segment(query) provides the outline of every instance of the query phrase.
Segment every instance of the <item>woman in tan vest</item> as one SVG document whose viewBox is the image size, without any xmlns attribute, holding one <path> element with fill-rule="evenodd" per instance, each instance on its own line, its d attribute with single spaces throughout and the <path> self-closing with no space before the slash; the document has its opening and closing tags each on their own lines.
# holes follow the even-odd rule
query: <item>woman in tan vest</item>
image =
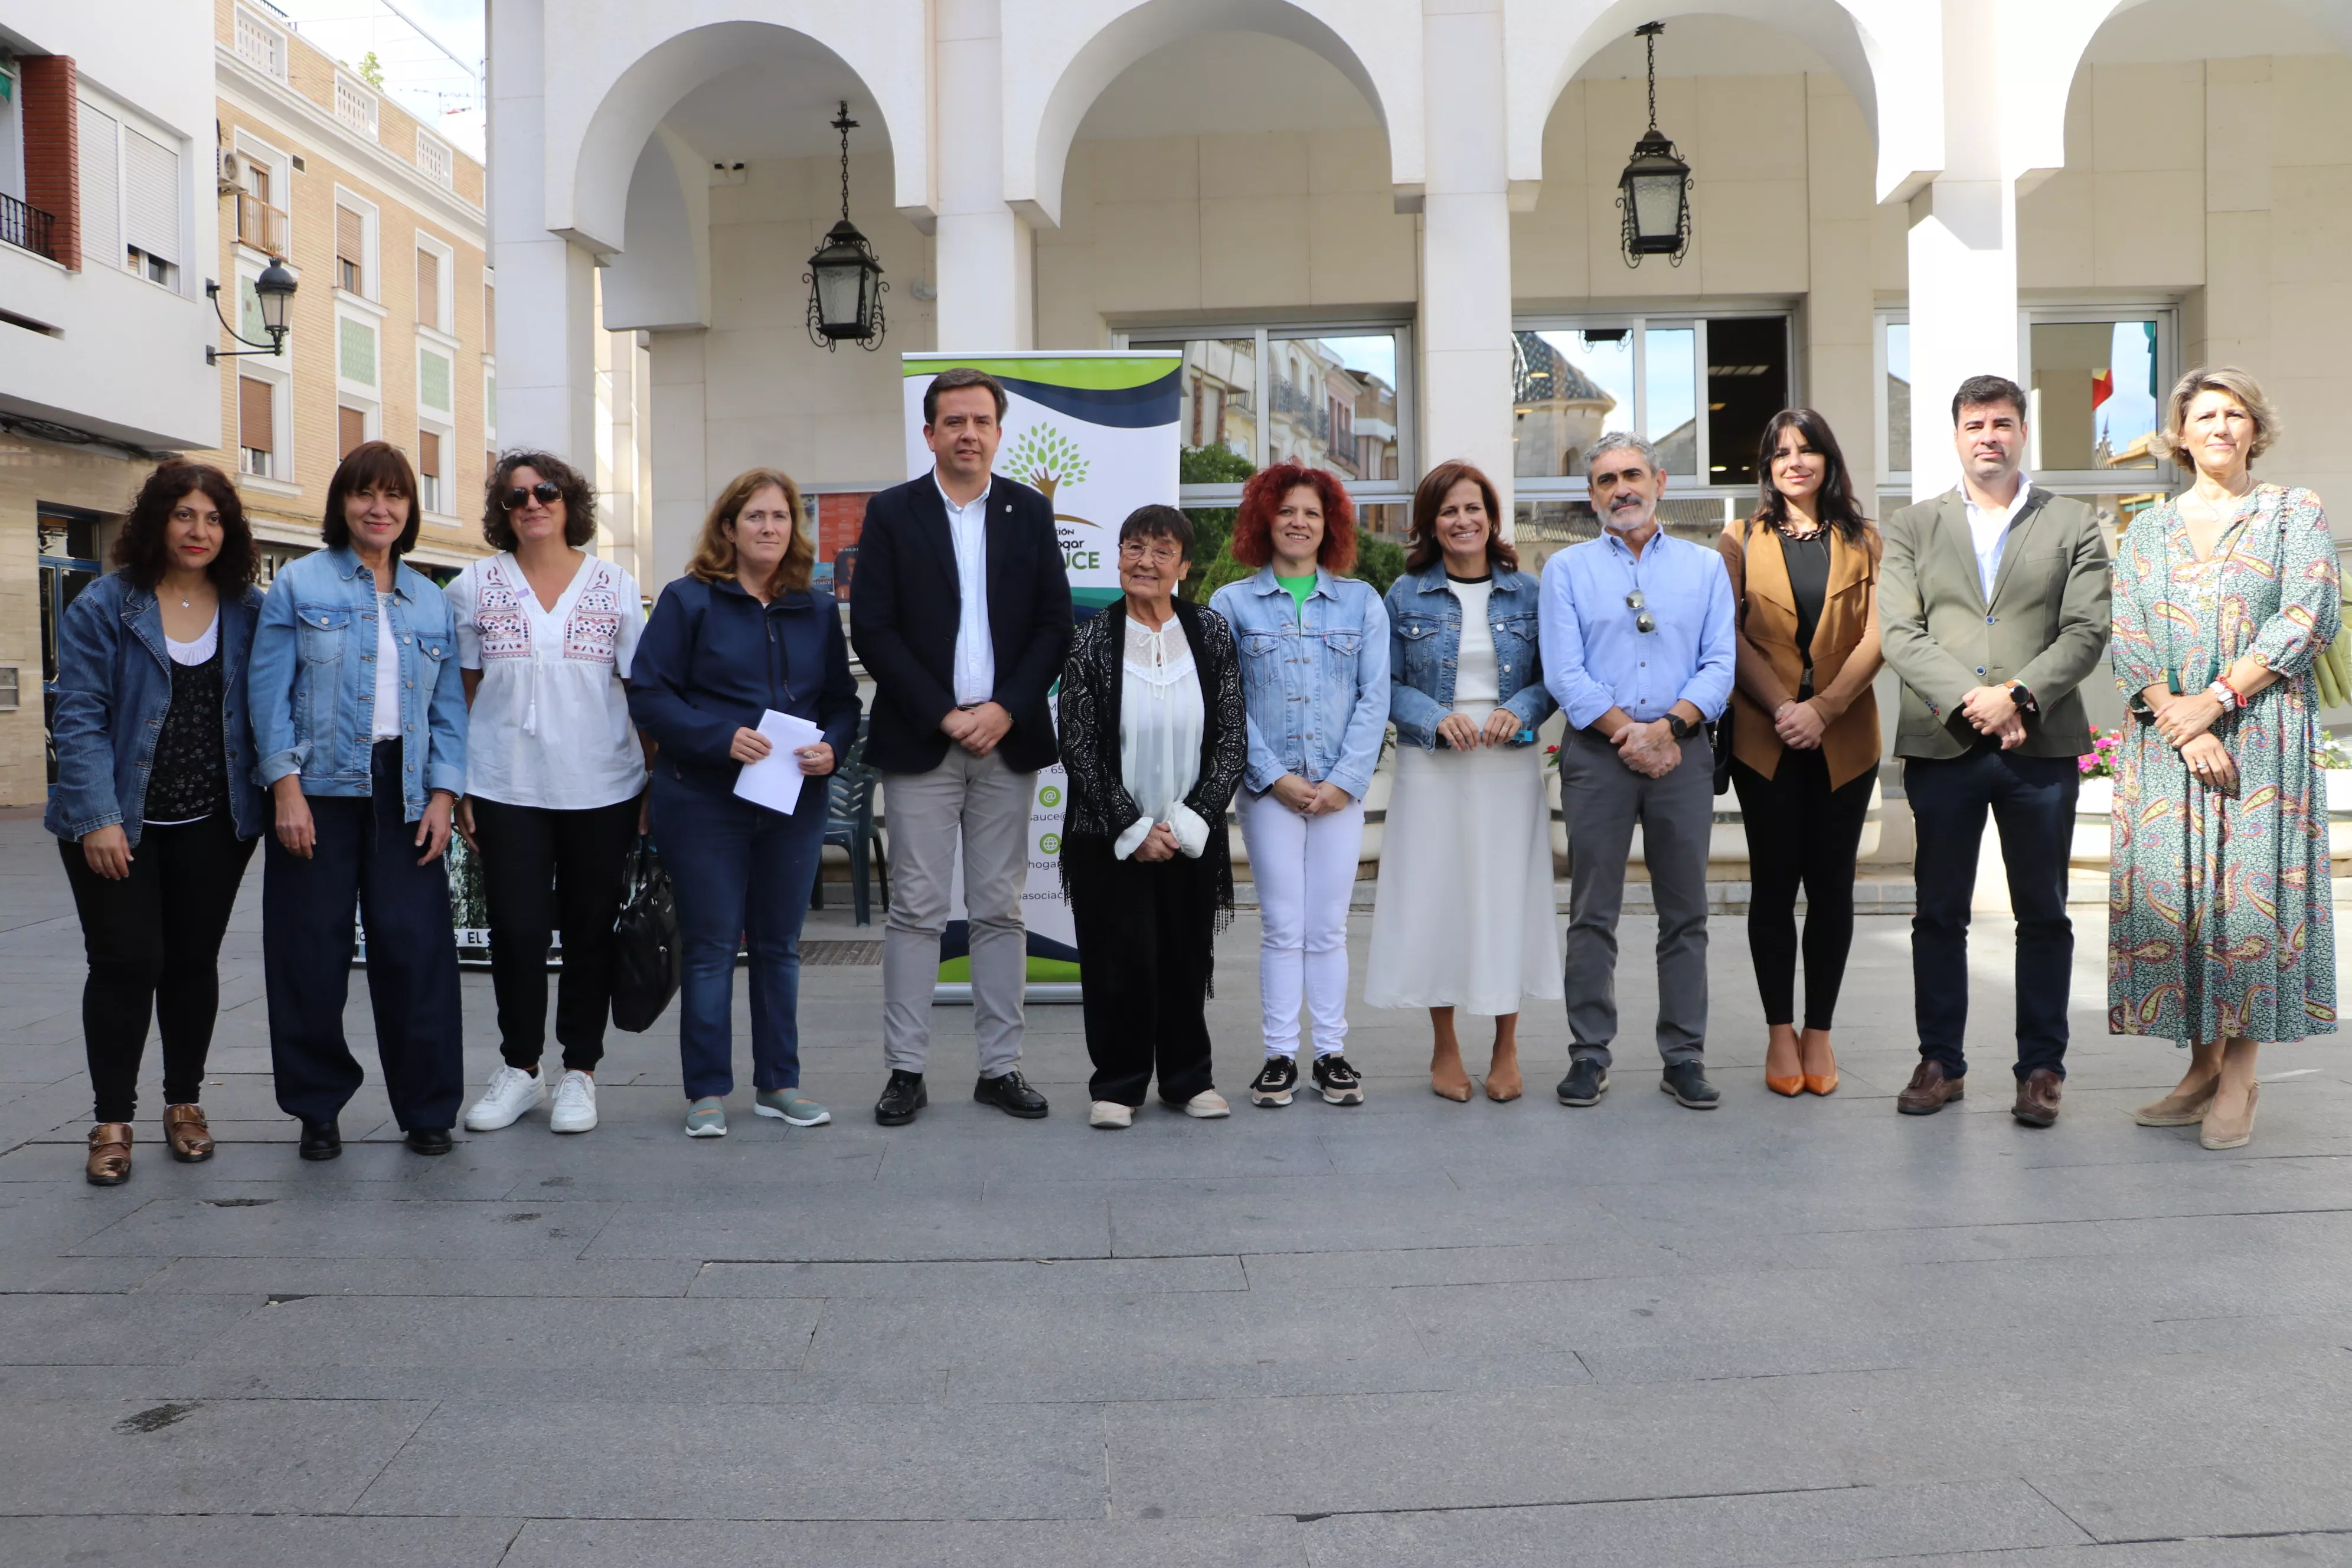
<svg viewBox="0 0 2352 1568">
<path fill-rule="evenodd" d="M 1779 1095 L 1831 1094 L 1840 1081 L 1829 1030 L 1853 935 L 1853 894 L 1857 850 L 1882 751 L 1873 679 L 1881 664 L 1876 595 L 1881 536 L 1858 506 L 1838 444 L 1822 414 L 1803 407 L 1781 411 L 1768 423 L 1761 440 L 1762 503 L 1755 516 L 1725 531 L 1719 542 L 1732 582 L 1740 624 L 1731 768 L 1750 852 L 1749 943 L 1769 1030 L 1764 1081 Z M 1794 974 L 1799 948 L 1794 905 L 1801 883 L 1808 905 L 1803 938 L 1806 1021 L 1801 1037 L 1795 1025 Z"/>
</svg>

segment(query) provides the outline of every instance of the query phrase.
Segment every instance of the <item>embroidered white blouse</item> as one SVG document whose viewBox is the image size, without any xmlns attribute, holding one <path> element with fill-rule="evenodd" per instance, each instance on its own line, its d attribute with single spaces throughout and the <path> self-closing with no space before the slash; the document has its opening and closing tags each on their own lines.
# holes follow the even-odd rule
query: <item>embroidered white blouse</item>
<svg viewBox="0 0 2352 1568">
<path fill-rule="evenodd" d="M 1174 830 L 1181 853 L 1195 859 L 1205 850 L 1208 825 L 1182 803 L 1197 783 L 1204 728 L 1204 715 L 1194 656 L 1179 621 L 1172 616 L 1155 632 L 1130 617 L 1126 618 L 1120 711 L 1121 782 L 1143 815 L 1115 840 L 1114 854 L 1119 859 L 1129 858 L 1156 823 L 1166 823 Z M 1124 609 L 1115 605 L 1102 613 L 1125 615 Z"/>
<path fill-rule="evenodd" d="M 613 563 L 587 555 L 552 607 L 541 606 L 511 552 L 472 563 L 444 590 L 455 614 L 460 668 L 482 673 L 468 715 L 467 793 L 504 804 L 562 810 L 591 809 L 627 800 L 642 790 L 647 774 L 623 689 L 645 620 L 638 587 L 630 574 Z"/>
</svg>

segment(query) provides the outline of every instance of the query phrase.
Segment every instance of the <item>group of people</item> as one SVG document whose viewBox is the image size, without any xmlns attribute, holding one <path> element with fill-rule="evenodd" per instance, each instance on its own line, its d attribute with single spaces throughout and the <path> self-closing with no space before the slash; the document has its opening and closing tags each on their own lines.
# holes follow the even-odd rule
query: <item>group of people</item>
<svg viewBox="0 0 2352 1568">
<path fill-rule="evenodd" d="M 1391 731 L 1398 752 L 1373 907 L 1367 1004 L 1430 1011 L 1432 1091 L 1470 1100 L 1456 1012 L 1496 1020 L 1484 1094 L 1519 1099 L 1517 1016 L 1526 998 L 1565 1000 L 1572 1059 L 1556 1098 L 1588 1108 L 1610 1089 L 1619 923 L 1636 830 L 1655 911 L 1661 1090 L 1708 1110 L 1707 864 L 1717 793 L 1736 789 L 1750 851 L 1748 942 L 1767 1026 L 1764 1084 L 1784 1097 L 1837 1090 L 1832 1021 L 1852 939 L 1854 867 L 1882 752 L 1874 678 L 1884 664 L 1903 687 L 1895 751 L 1918 830 L 1913 957 L 1919 1064 L 1895 1108 L 1930 1114 L 1965 1093 L 1968 927 L 1986 816 L 1999 831 L 2017 924 L 2015 1119 L 2049 1127 L 2062 1099 L 2073 945 L 2064 884 L 2087 724 L 2078 687 L 2107 656 L 2130 708 L 2114 811 L 2108 1027 L 2189 1047 L 2180 1085 L 2137 1116 L 2230 1149 L 2251 1140 L 2258 1046 L 2335 1030 L 2331 890 L 2315 664 L 2340 631 L 2336 547 L 2316 497 L 2252 478 L 2277 420 L 2252 378 L 2227 368 L 2190 372 L 2169 396 L 2160 439 L 2194 482 L 2132 520 L 2113 562 L 2095 513 L 2024 475 L 2028 400 L 2010 380 L 1971 377 L 1951 402 L 1962 484 L 1872 524 L 1822 416 L 1787 409 L 1763 432 L 1759 506 L 1708 548 L 1661 531 L 1664 464 L 1638 435 L 1606 433 L 1585 454 L 1599 535 L 1521 572 L 1490 479 L 1466 462 L 1440 463 L 1417 487 L 1407 565 L 1383 598 L 1354 576 L 1354 509 L 1333 474 L 1283 462 L 1245 486 L 1230 548 L 1254 573 L 1199 604 L 1182 595 L 1197 541 L 1182 510 L 1145 506 L 1118 529 L 1119 601 L 1076 623 L 1049 504 L 992 469 L 1007 397 L 982 371 L 944 371 L 923 398 L 933 472 L 870 500 L 846 639 L 789 476 L 754 468 L 719 495 L 687 569 L 646 616 L 631 574 L 590 552 L 595 500 L 583 476 L 551 453 L 506 453 L 486 486 L 486 556 L 442 588 L 401 561 L 417 540 L 416 479 L 396 447 L 368 442 L 335 470 L 317 552 L 279 568 L 266 595 L 235 485 L 209 466 L 167 461 L 148 479 L 117 534 L 114 571 L 75 599 L 62 626 L 50 811 L 89 953 L 82 1017 L 96 1103 L 85 1173 L 100 1185 L 129 1179 L 140 1063 L 152 1020 L 163 1039 L 165 1142 L 184 1162 L 214 1153 L 199 1092 L 218 1001 L 217 953 L 247 860 L 264 843 L 263 946 L 276 1092 L 310 1160 L 340 1153 L 339 1116 L 363 1079 L 342 1028 L 358 907 L 385 1092 L 410 1149 L 446 1152 L 463 1099 L 457 969 L 444 849 L 459 834 L 483 867 L 501 1061 L 463 1121 L 490 1132 L 547 1105 L 553 1131 L 591 1130 L 630 848 L 648 831 L 673 883 L 685 950 L 677 1027 L 688 1136 L 723 1136 L 733 1080 L 732 972 L 748 960 L 756 1113 L 809 1128 L 832 1116 L 799 1089 L 797 946 L 823 845 L 828 777 L 862 741 L 851 643 L 875 686 L 862 756 L 883 775 L 894 874 L 883 961 L 884 1126 L 926 1108 L 930 1008 L 953 898 L 964 904 L 979 1070 L 973 1098 L 1022 1119 L 1050 1110 L 1021 1070 L 1027 826 L 1038 772 L 1059 758 L 1069 780 L 1059 870 L 1078 932 L 1092 1127 L 1128 1128 L 1150 1094 L 1192 1118 L 1223 1118 L 1204 1008 L 1234 882 L 1227 816 L 1239 822 L 1261 912 L 1259 1108 L 1312 1093 L 1360 1105 L 1365 1078 L 1347 1058 L 1348 927 L 1371 779 Z M 767 713 L 804 720 L 798 805 L 782 813 L 736 793 L 739 771 L 772 756 Z M 1556 757 L 1572 880 L 1565 943 L 1555 914 L 1547 764 Z M 544 1069 L 550 938 L 561 934 L 556 1073 Z"/>
</svg>

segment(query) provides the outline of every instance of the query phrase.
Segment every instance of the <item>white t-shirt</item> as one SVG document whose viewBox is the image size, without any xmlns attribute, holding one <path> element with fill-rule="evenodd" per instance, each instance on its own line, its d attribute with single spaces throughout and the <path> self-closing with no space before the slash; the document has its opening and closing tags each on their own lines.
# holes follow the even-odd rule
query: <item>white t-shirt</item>
<svg viewBox="0 0 2352 1568">
<path fill-rule="evenodd" d="M 1499 699 L 1498 669 L 1489 616 L 1492 579 L 1471 584 L 1449 577 L 1447 585 L 1460 605 L 1462 620 L 1458 649 L 1454 697 L 1457 707 L 1468 703 L 1495 704 Z"/>
<path fill-rule="evenodd" d="M 551 609 L 541 605 L 510 552 L 470 563 L 444 591 L 453 609 L 461 668 L 482 672 L 468 717 L 467 793 L 504 804 L 562 810 L 591 809 L 630 799 L 643 788 L 647 774 L 622 683 L 629 672 L 644 622 L 639 589 L 630 574 L 612 563 L 586 555 Z"/>
<path fill-rule="evenodd" d="M 377 594 L 378 626 L 371 736 L 373 741 L 396 740 L 402 736 L 402 711 L 399 699 L 400 679 L 397 646 L 392 626 L 393 595 L 381 592 Z"/>
</svg>

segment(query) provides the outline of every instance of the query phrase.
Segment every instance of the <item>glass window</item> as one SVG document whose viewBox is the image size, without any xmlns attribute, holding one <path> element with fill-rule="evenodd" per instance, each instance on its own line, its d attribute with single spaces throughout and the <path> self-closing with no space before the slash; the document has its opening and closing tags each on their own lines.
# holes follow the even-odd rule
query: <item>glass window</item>
<svg viewBox="0 0 2352 1568">
<path fill-rule="evenodd" d="M 1401 391 L 1401 331 L 1393 327 L 1337 331 L 1274 327 L 1175 338 L 1135 331 L 1125 347 L 1181 353 L 1180 392 L 1181 480 L 1187 503 L 1234 500 L 1243 481 L 1268 462 L 1296 461 L 1334 471 L 1354 490 L 1375 494 L 1402 489 L 1408 461 L 1403 452 L 1406 400 Z"/>
<path fill-rule="evenodd" d="M 1877 403 L 1878 472 L 1883 476 L 1908 475 L 1911 468 L 1911 372 L 1908 321 L 1899 316 L 1882 315 L 1877 319 L 1880 385 Z"/>
<path fill-rule="evenodd" d="M 1696 319 L 1624 318 L 1526 325 L 1514 332 L 1515 475 L 1531 494 L 1581 493 L 1582 454 L 1593 439 L 1610 429 L 1634 429 L 1656 446 L 1666 472 L 1705 487 L 1751 488 L 1756 482 L 1756 453 L 1765 422 L 1791 398 L 1789 318 L 1776 314 Z"/>
<path fill-rule="evenodd" d="M 1790 365 L 1790 335 L 1785 317 L 1744 317 L 1709 320 L 1706 324 L 1706 421 L 1710 436 L 1707 483 L 1753 489 L 1759 483 L 1759 460 L 1762 432 L 1773 415 L 1793 403 Z"/>
<path fill-rule="evenodd" d="M 1216 450 L 1249 464 L 1255 452 L 1257 407 L 1255 340 L 1251 338 L 1194 340 L 1181 344 L 1184 358 L 1181 377 L 1180 442 L 1189 451 Z"/>
<path fill-rule="evenodd" d="M 2029 330 L 2031 472 L 2105 472 L 2119 469 L 2158 469 L 2167 465 L 2154 447 L 2163 387 L 2158 353 L 2161 322 L 2154 314 L 2119 319 L 2056 321 L 2035 318 Z"/>
<path fill-rule="evenodd" d="M 1580 475 L 1582 453 L 1599 435 L 1630 416 L 1636 399 L 1633 330 L 1625 327 L 1602 327 L 1579 331 L 1521 331 L 1514 333 L 1514 478 L 1574 477 Z"/>
</svg>

